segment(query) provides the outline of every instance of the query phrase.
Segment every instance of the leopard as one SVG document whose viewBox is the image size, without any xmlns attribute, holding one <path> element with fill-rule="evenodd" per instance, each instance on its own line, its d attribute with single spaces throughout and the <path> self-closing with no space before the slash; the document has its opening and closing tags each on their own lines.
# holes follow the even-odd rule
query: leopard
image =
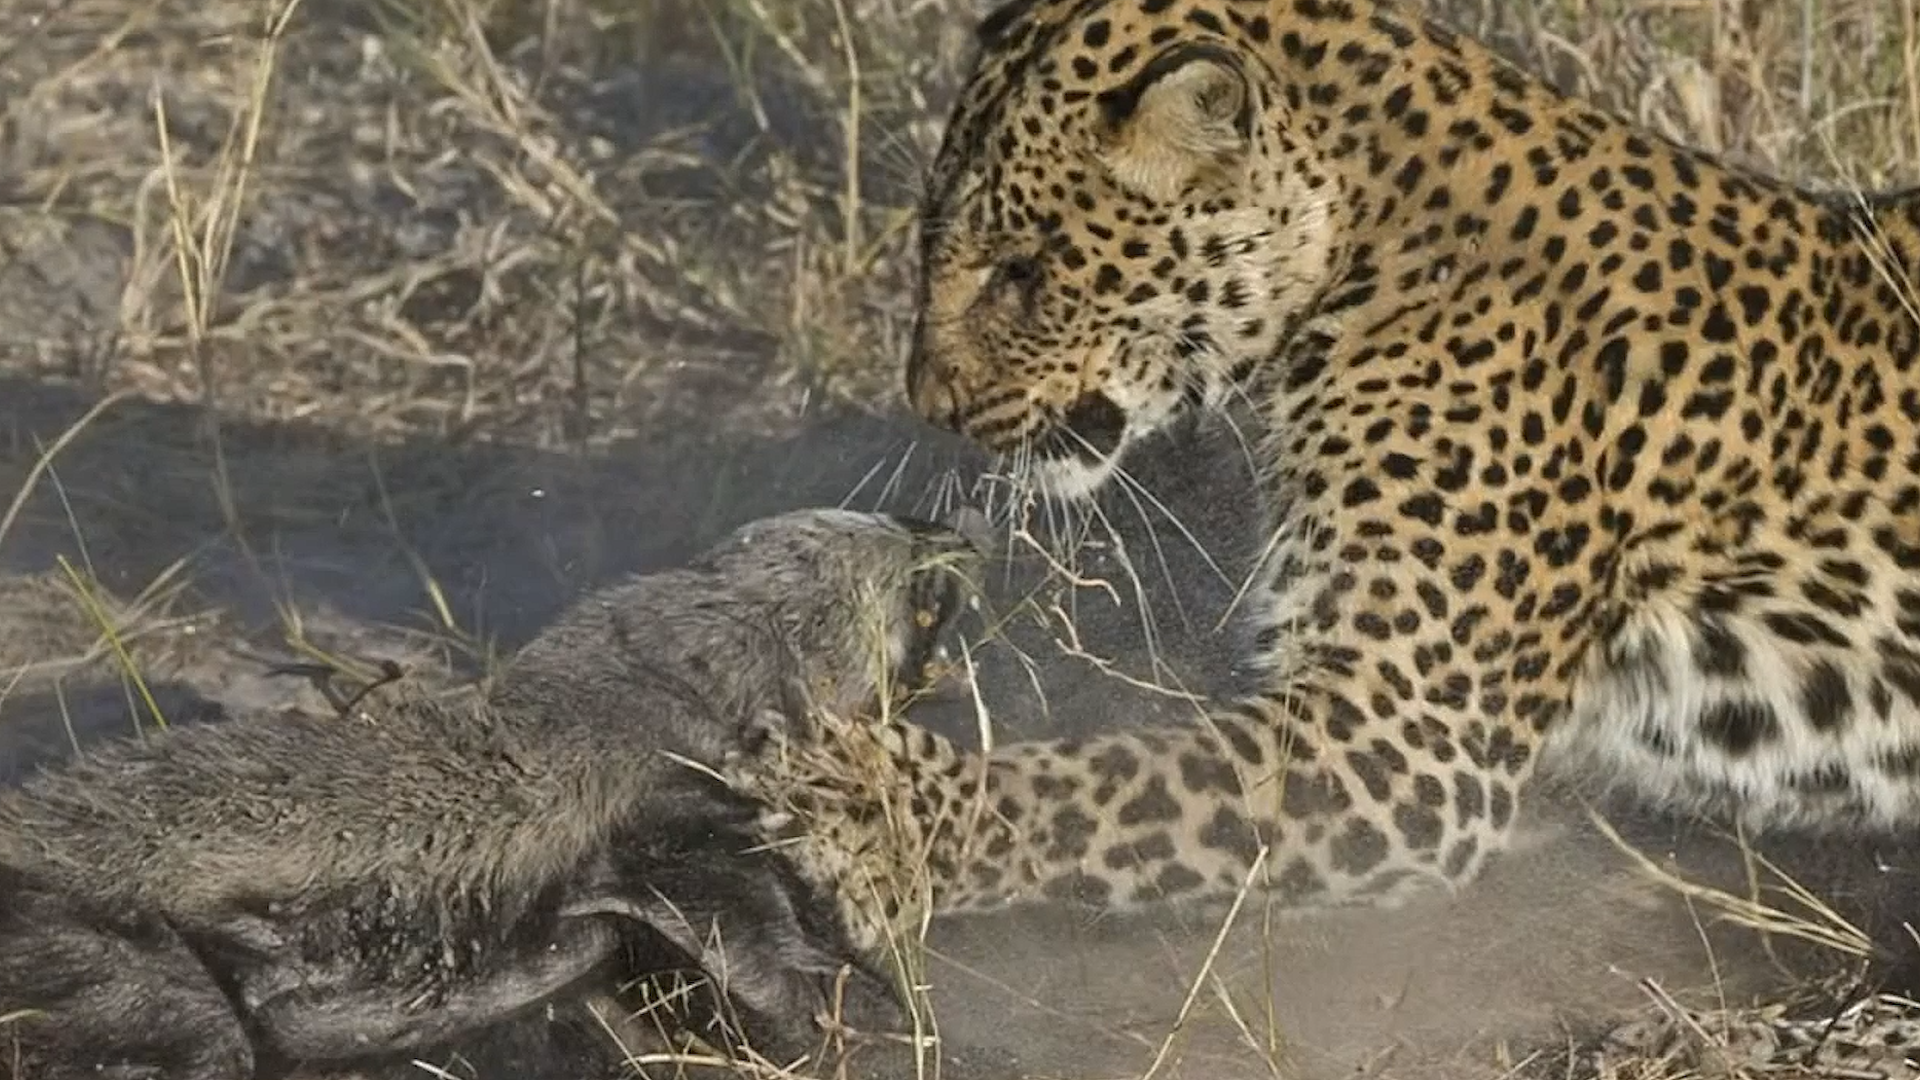
<svg viewBox="0 0 1920 1080">
<path fill-rule="evenodd" d="M 898 715 L 874 730 L 928 873 L 917 903 L 936 914 L 1062 901 L 1114 912 L 1259 893 L 1281 911 L 1376 905 L 1465 888 L 1514 843 L 1520 806 L 1557 775 L 1673 813 L 1730 820 L 1753 833 L 1878 836 L 1920 821 L 1920 314 L 1910 283 L 1920 260 L 1920 187 L 1857 193 L 1793 182 L 1685 144 L 1565 91 L 1435 18 L 1386 0 L 1005 0 L 985 16 L 926 175 L 903 390 L 918 420 L 968 440 L 1048 506 L 1087 507 L 1132 456 L 1176 445 L 1179 431 L 1244 406 L 1255 415 L 1258 505 L 1270 544 L 1250 587 L 1253 687 L 1208 699 L 1199 718 L 968 747 Z M 815 786 L 807 822 L 771 821 L 858 871 L 885 845 L 876 792 L 823 782 L 826 755 L 789 749 L 732 765 L 741 784 Z"/>
</svg>

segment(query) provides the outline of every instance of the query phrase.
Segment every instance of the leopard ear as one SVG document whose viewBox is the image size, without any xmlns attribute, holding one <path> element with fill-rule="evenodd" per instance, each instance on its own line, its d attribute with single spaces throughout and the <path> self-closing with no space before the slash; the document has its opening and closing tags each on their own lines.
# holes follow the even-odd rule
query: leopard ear
<svg viewBox="0 0 1920 1080">
<path fill-rule="evenodd" d="M 1003 44 L 1003 39 L 1014 24 L 1030 15 L 1039 0 L 1000 0 L 982 18 L 975 30 L 976 42 L 982 49 L 993 49 Z"/>
<path fill-rule="evenodd" d="M 1098 95 L 1103 155 L 1117 183 L 1159 201 L 1170 201 L 1195 184 L 1222 177 L 1245 160 L 1251 146 L 1255 101 L 1239 59 L 1224 47 L 1203 43 L 1175 44 L 1147 61 L 1127 83 Z"/>
</svg>

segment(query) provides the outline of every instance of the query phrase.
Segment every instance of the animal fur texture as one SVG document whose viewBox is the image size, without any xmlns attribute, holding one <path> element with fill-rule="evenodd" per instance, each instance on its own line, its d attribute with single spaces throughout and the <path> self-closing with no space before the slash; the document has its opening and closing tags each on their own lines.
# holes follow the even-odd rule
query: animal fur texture
<svg viewBox="0 0 1920 1080">
<path fill-rule="evenodd" d="M 677 758 L 712 762 L 809 708 L 866 707 L 894 677 L 922 670 L 961 596 L 955 565 L 973 551 L 957 532 L 906 518 L 812 509 L 751 522 L 682 568 L 630 579 L 583 597 L 509 663 L 493 694 L 467 705 L 402 693 L 338 716 L 252 715 L 111 744 L 0 795 L 0 1018 L 0 1076 L 17 1067 L 18 1080 L 148 1078 L 232 1080 L 270 1074 L 287 1063 L 361 1060 L 440 1046 L 640 964 L 680 955 L 719 980 L 762 1036 L 789 1045 L 805 1034 L 827 973 L 852 960 L 829 903 L 814 900 L 774 854 L 754 851 L 753 808 Z"/>
</svg>

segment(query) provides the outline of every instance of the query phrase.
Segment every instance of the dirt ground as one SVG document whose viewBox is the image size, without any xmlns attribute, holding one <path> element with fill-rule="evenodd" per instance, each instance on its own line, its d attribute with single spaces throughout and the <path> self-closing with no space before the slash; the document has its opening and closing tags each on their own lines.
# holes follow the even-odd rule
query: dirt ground
<svg viewBox="0 0 1920 1080">
<path fill-rule="evenodd" d="M 897 401 L 915 169 L 931 148 L 970 28 L 963 0 L 439 0 L 412 5 L 366 0 L 0 0 L 0 310 L 0 781 L 97 738 L 319 698 L 268 664 L 318 654 L 368 667 L 385 657 L 449 688 L 487 673 L 489 655 L 522 642 L 578 590 L 619 572 L 666 565 L 748 517 L 826 502 L 922 510 L 947 500 L 985 465 L 969 449 L 906 418 Z M 1851 980 L 1860 966 L 1838 951 L 1765 941 L 1647 874 L 1565 793 L 1544 793 L 1523 811 L 1527 843 L 1470 889 L 1389 912 L 1343 912 L 1273 922 L 1250 907 L 1224 938 L 1214 920 L 1033 914 L 952 920 L 930 934 L 939 1034 L 950 1045 L 991 1051 L 993 1077 L 1481 1077 L 1552 1072 L 1552 1053 L 1665 996 L 1705 1006 L 1773 999 L 1819 975 Z M 1913 8 L 1902 0 L 1456 3 L 1431 5 L 1565 84 L 1691 140 L 1807 180 L 1911 181 L 1920 121 Z M 1145 680 L 1211 693 L 1234 685 L 1240 644 L 1221 618 L 1253 551 L 1245 458 L 1228 424 L 1182 433 L 1135 470 L 1154 499 L 1113 496 L 1104 546 L 1083 550 L 1081 571 L 1113 585 L 1071 587 L 1023 565 L 999 589 L 1051 588 L 1079 637 L 1070 647 L 1034 624 L 980 655 L 1001 740 L 1177 718 L 1184 706 Z M 1920 858 L 1888 846 L 1777 842 L 1760 849 L 1902 959 L 1914 950 L 1900 927 Z M 1753 864 L 1710 824 L 1658 821 L 1610 807 L 1609 818 L 1659 867 L 1743 893 Z M 967 738 L 973 717 L 952 707 L 927 718 Z"/>
</svg>

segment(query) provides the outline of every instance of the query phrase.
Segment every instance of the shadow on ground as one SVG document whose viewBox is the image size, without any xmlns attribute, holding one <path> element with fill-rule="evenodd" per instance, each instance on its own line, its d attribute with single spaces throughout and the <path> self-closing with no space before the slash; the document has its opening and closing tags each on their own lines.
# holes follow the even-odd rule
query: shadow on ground
<svg viewBox="0 0 1920 1080">
<path fill-rule="evenodd" d="M 569 597 L 614 575 L 669 566 L 747 519 L 799 506 L 833 504 L 933 514 L 979 474 L 980 459 L 957 441 L 897 415 L 841 408 L 814 410 L 777 435 L 679 428 L 581 455 L 427 437 L 374 447 L 312 425 L 228 422 L 212 433 L 199 409 L 135 400 L 111 402 L 50 459 L 0 546 L 0 569 L 18 578 L 14 618 L 57 622 L 44 608 L 73 608 L 80 625 L 30 632 L 34 645 L 0 653 L 12 665 L 87 651 L 97 634 L 74 595 L 60 588 L 62 559 L 125 606 L 128 633 L 155 632 L 160 677 L 178 674 L 236 702 L 250 699 L 248 667 L 283 647 L 290 628 L 366 662 L 398 649 L 403 659 L 477 675 L 484 649 L 512 650 L 553 617 Z M 1044 701 L 1009 649 L 988 651 L 995 715 L 1019 719 L 1010 729 L 1031 734 L 1068 732 L 1103 723 L 1104 704 L 1063 709 L 1062 702 L 1115 685 L 1090 657 L 1117 659 L 1146 640 L 1139 612 L 1156 611 L 1156 652 L 1198 693 L 1229 684 L 1234 650 L 1211 647 L 1238 582 L 1225 570 L 1252 556 L 1243 501 L 1197 496 L 1246 472 L 1227 450 L 1229 433 L 1195 432 L 1184 438 L 1197 452 L 1185 470 L 1144 469 L 1139 480 L 1165 500 L 1110 506 L 1080 558 L 1087 573 L 1113 575 L 1058 601 L 1082 629 L 1083 659 L 1066 658 L 1052 638 L 1013 627 L 1013 641 L 1046 672 Z M 41 453 L 100 401 L 72 390 L 0 376 L 0 486 L 18 491 Z M 1010 597 L 1037 589 L 1045 568 L 1027 559 L 991 583 Z M 165 608 L 139 597 L 173 587 Z M 257 660 L 225 659 L 243 641 Z M 1132 577 L 1111 568 L 1124 561 L 1138 566 Z M 7 713 L 30 712 L 15 695 Z"/>
</svg>

